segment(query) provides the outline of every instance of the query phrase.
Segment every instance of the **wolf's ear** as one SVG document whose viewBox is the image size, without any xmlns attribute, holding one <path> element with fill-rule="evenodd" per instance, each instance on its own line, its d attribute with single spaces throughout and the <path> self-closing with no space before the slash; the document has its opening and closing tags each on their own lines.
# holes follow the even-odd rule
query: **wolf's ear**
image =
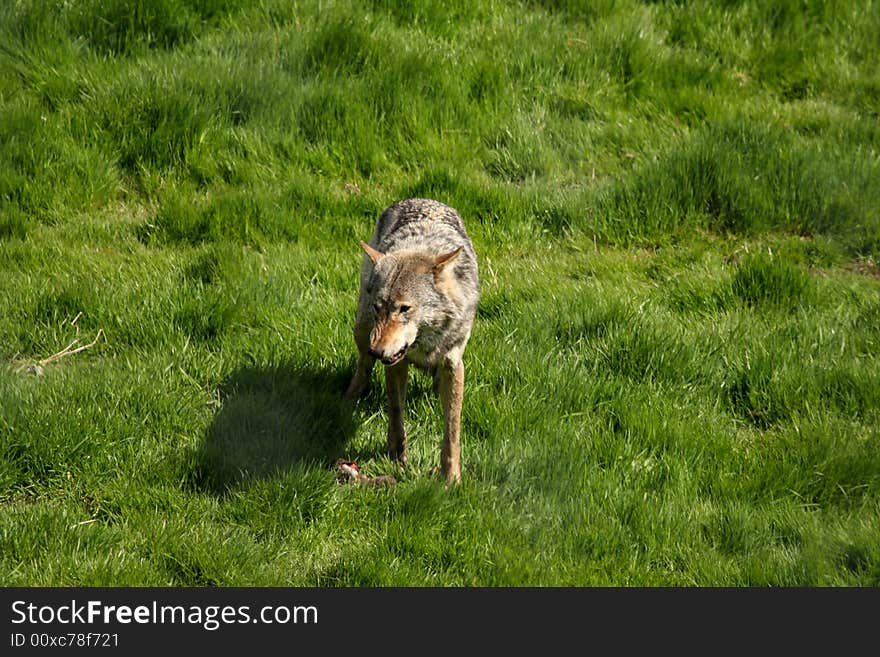
<svg viewBox="0 0 880 657">
<path fill-rule="evenodd" d="M 361 240 L 359 243 L 361 247 L 375 265 L 385 257 L 385 254 L 382 253 L 375 249 L 365 242 Z"/>
<path fill-rule="evenodd" d="M 448 253 L 437 256 L 434 263 L 433 270 L 434 274 L 438 274 L 444 270 L 447 265 L 454 261 L 461 252 L 463 247 L 460 247 Z"/>
</svg>

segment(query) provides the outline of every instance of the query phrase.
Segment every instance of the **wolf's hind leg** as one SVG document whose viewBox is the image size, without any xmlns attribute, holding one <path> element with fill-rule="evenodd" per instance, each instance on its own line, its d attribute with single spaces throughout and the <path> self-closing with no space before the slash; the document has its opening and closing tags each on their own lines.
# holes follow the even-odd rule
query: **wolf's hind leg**
<svg viewBox="0 0 880 657">
<path fill-rule="evenodd" d="M 388 400 L 388 449 L 389 457 L 405 466 L 406 460 L 405 450 L 406 444 L 406 437 L 404 423 L 404 415 L 408 370 L 408 364 L 405 360 L 395 365 L 386 367 L 386 384 Z"/>
</svg>

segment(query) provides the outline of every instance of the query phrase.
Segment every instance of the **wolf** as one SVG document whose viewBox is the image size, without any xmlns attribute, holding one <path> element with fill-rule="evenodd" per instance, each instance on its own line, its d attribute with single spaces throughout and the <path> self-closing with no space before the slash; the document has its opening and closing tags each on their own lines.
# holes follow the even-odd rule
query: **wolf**
<svg viewBox="0 0 880 657">
<path fill-rule="evenodd" d="M 477 256 L 459 212 L 436 200 L 411 198 L 389 205 L 380 215 L 369 243 L 359 241 L 364 253 L 360 276 L 359 301 L 353 334 L 359 355 L 356 371 L 345 394 L 350 401 L 358 398 L 367 386 L 375 361 L 381 361 L 385 367 L 388 420 L 387 446 L 390 457 L 405 466 L 406 434 L 404 424 L 404 412 L 409 364 L 427 371 L 433 376 L 434 389 L 442 401 L 444 424 L 440 469 L 448 484 L 460 481 L 460 430 L 464 385 L 463 355 L 470 336 L 480 296 Z"/>
</svg>

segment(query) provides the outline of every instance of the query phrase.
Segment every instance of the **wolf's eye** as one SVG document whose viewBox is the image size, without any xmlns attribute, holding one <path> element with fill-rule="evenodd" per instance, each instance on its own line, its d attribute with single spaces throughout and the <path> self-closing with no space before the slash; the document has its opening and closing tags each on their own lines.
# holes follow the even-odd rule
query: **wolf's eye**
<svg viewBox="0 0 880 657">
<path fill-rule="evenodd" d="M 407 305 L 401 305 L 399 309 L 400 314 L 405 314 L 411 310 L 411 307 Z"/>
</svg>

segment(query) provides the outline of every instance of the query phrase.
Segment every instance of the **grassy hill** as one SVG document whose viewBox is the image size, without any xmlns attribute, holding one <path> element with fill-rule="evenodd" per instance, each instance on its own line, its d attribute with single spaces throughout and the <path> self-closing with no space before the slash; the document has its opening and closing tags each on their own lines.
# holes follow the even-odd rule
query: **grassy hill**
<svg viewBox="0 0 880 657">
<path fill-rule="evenodd" d="M 818 0 L 695 2 L 312 2 L 193 0 L 43 2 L 18 0 L 0 5 L 0 582 L 13 585 L 623 585 L 879 585 L 880 573 L 880 3 Z M 351 334 L 361 256 L 356 240 L 367 238 L 382 207 L 407 196 L 435 197 L 461 211 L 480 257 L 483 297 L 466 360 L 461 485 L 449 491 L 430 471 L 437 464 L 443 418 L 426 376 L 411 374 L 408 416 L 410 467 L 403 473 L 385 458 L 384 382 L 377 368 L 369 396 L 352 406 L 340 398 L 356 360 Z M 387 490 L 338 485 L 330 466 L 338 457 L 356 458 L 368 474 L 394 473 L 399 484 Z"/>
</svg>

